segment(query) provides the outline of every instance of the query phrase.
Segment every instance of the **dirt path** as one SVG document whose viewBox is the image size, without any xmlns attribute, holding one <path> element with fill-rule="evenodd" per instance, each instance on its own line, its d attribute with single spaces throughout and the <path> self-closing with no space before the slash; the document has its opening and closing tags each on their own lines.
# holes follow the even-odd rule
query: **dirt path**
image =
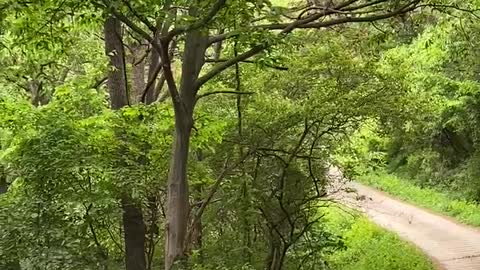
<svg viewBox="0 0 480 270">
<path fill-rule="evenodd" d="M 356 207 L 364 211 L 367 216 L 374 222 L 381 226 L 398 234 L 404 239 L 410 241 L 416 245 L 435 260 L 440 265 L 440 269 L 453 270 L 480 270 L 480 230 L 461 225 L 445 217 L 431 213 L 427 211 L 392 198 L 387 195 L 372 188 L 356 183 L 348 183 L 347 185 L 356 193 L 343 193 L 337 198 L 348 204 Z"/>
</svg>

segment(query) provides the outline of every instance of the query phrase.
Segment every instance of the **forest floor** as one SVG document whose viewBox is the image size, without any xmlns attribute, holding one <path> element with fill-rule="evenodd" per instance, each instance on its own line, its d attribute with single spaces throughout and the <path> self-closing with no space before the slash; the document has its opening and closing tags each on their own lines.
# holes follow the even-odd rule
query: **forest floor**
<svg viewBox="0 0 480 270">
<path fill-rule="evenodd" d="M 480 269 L 480 230 L 460 224 L 450 218 L 439 215 L 396 199 L 380 191 L 355 182 L 342 182 L 344 192 L 334 192 L 333 197 L 345 204 L 360 210 L 373 222 L 387 229 L 396 233 L 402 238 L 416 245 L 437 264 L 439 269 L 446 270 L 476 270 Z M 338 170 L 334 169 L 329 174 L 335 177 L 339 176 Z"/>
</svg>

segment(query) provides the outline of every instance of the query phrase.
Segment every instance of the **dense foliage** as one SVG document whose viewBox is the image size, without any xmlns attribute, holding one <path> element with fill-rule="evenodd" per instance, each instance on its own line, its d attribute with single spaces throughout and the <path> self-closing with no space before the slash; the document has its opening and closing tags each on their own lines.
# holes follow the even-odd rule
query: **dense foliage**
<svg viewBox="0 0 480 270">
<path fill-rule="evenodd" d="M 365 174 L 372 168 L 385 167 L 388 172 L 397 174 L 408 179 L 414 179 L 417 184 L 423 187 L 433 187 L 447 190 L 467 199 L 478 201 L 480 192 L 478 181 L 478 145 L 479 139 L 476 128 L 479 117 L 477 108 L 479 88 L 477 71 L 478 67 L 478 53 L 476 49 L 475 36 L 478 31 L 478 19 L 470 13 L 466 12 L 453 16 L 446 15 L 437 18 L 437 24 L 430 26 L 410 43 L 388 50 L 379 61 L 380 68 L 405 89 L 406 95 L 391 107 L 391 115 L 383 115 L 364 124 L 363 128 L 355 135 L 350 148 L 339 154 L 339 159 L 343 164 L 351 164 L 357 174 Z M 359 159 L 363 164 L 359 166 Z"/>
<path fill-rule="evenodd" d="M 329 269 L 355 269 L 373 264 L 390 269 L 431 269 L 421 256 L 399 240 L 365 221 L 340 225 L 343 229 L 330 229 L 320 204 L 327 199 L 328 181 L 325 172 L 334 162 L 347 171 L 365 173 L 370 166 L 407 169 L 421 178 L 431 179 L 437 174 L 452 176 L 424 183 L 454 186 L 475 179 L 478 137 L 474 127 L 477 120 L 476 39 L 478 24 L 472 13 L 476 3 L 444 1 L 254 1 L 250 0 L 142 1 L 0 1 L 0 258 L 0 269 L 121 269 L 134 270 L 167 269 Z M 376 255 L 387 256 L 387 244 L 395 243 L 390 259 L 379 265 L 380 256 L 357 257 L 357 253 L 374 252 L 371 246 L 359 247 L 371 239 L 384 249 Z M 411 256 L 405 262 L 395 261 L 404 251 Z M 476 196 L 480 191 L 471 184 L 469 194 Z"/>
</svg>

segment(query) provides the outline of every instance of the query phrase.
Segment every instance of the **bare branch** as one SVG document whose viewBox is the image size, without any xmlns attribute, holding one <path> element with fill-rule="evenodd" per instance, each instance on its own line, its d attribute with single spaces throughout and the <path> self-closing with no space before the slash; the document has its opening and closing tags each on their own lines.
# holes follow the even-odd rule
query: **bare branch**
<svg viewBox="0 0 480 270">
<path fill-rule="evenodd" d="M 160 62 L 155 68 L 154 72 L 153 70 L 153 75 L 149 80 L 146 85 L 142 95 L 141 97 L 141 101 L 144 102 L 145 102 L 147 94 L 148 94 L 150 88 L 151 90 L 153 85 L 156 82 L 158 75 L 160 72 L 162 68 L 162 63 Z"/>
<path fill-rule="evenodd" d="M 299 28 L 322 28 L 331 26 L 341 24 L 352 22 L 370 22 L 389 18 L 408 12 L 412 11 L 418 8 L 417 4 L 419 0 L 410 3 L 403 7 L 387 13 L 361 17 L 345 17 L 323 22 L 312 23 L 300 26 Z"/>
<path fill-rule="evenodd" d="M 161 69 L 162 71 L 162 62 L 159 62 L 155 69 L 152 73 L 152 75 L 147 83 L 147 84 L 141 98 L 141 101 L 144 102 L 146 101 L 146 97 L 149 91 L 155 91 L 159 89 L 157 88 L 154 89 L 152 86 L 157 80 L 158 74 L 159 76 Z M 172 59 L 174 51 L 176 47 L 176 43 L 174 39 L 171 43 L 170 48 L 168 54 L 169 54 L 169 58 Z M 162 74 L 162 76 L 159 83 L 161 88 L 162 86 L 163 88 L 163 84 L 166 78 L 165 79 L 165 74 Z"/>
<path fill-rule="evenodd" d="M 141 55 L 138 60 L 137 60 L 132 64 L 135 66 L 136 66 L 143 62 L 145 59 L 150 53 L 150 49 L 147 49 L 144 54 Z"/>
<path fill-rule="evenodd" d="M 169 56 L 168 47 L 167 49 L 163 48 L 160 52 L 161 61 L 163 69 L 163 74 L 164 74 L 167 85 L 174 104 L 174 108 L 177 109 L 184 108 L 184 106 L 179 94 L 173 75 L 173 73 L 171 67 L 170 54 Z"/>
</svg>

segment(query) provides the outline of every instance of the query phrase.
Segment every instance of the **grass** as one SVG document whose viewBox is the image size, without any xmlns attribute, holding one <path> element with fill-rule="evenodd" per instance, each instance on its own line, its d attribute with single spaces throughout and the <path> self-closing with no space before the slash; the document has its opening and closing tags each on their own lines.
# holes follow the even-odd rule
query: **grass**
<svg viewBox="0 0 480 270">
<path fill-rule="evenodd" d="M 396 234 L 387 231 L 379 227 L 371 222 L 363 216 L 353 216 L 338 209 L 330 207 L 326 216 L 327 227 L 334 233 L 342 236 L 347 249 L 336 252 L 328 258 L 330 269 L 343 270 L 427 270 L 434 269 L 432 262 L 421 252 L 411 244 L 401 240 Z"/>
<path fill-rule="evenodd" d="M 465 200 L 455 199 L 447 193 L 438 191 L 430 188 L 422 188 L 405 179 L 383 172 L 373 174 L 369 174 L 358 178 L 358 181 L 383 191 L 405 201 L 434 211 L 452 217 L 460 222 L 470 225 L 476 226 L 480 226 L 480 206 L 476 203 Z"/>
</svg>

